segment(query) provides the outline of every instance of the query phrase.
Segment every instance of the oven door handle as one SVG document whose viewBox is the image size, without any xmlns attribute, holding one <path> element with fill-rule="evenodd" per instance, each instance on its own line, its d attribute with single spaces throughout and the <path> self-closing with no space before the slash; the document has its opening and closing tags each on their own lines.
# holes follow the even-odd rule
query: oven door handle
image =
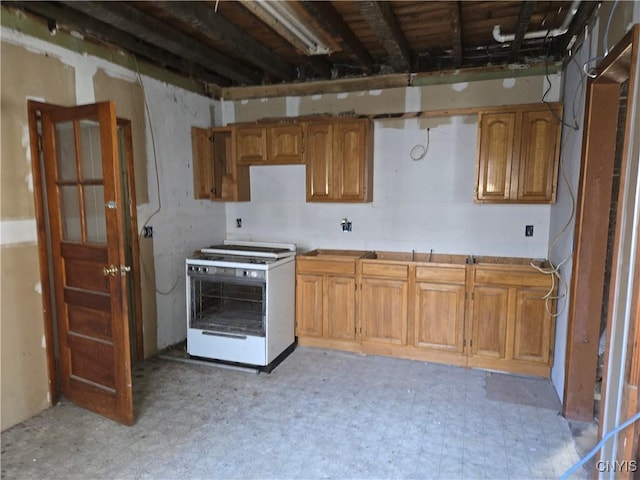
<svg viewBox="0 0 640 480">
<path fill-rule="evenodd" d="M 220 337 L 237 339 L 242 340 L 246 340 L 248 336 L 242 335 L 232 334 L 222 333 L 207 331 L 202 331 L 202 335 L 216 336 Z"/>
</svg>

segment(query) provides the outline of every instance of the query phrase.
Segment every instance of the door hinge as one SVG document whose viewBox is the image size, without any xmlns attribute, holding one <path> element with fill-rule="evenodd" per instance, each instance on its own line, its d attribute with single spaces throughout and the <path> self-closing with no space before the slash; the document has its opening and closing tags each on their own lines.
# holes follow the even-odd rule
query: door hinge
<svg viewBox="0 0 640 480">
<path fill-rule="evenodd" d="M 38 150 L 39 152 L 43 152 L 42 137 L 43 136 L 39 133 L 38 132 L 37 138 L 38 146 Z"/>
<path fill-rule="evenodd" d="M 473 343 L 472 338 L 469 343 L 471 344 L 468 346 L 472 347 L 473 345 Z"/>
<path fill-rule="evenodd" d="M 108 201 L 105 205 L 106 208 L 111 209 L 117 209 L 117 203 L 114 201 Z"/>
<path fill-rule="evenodd" d="M 466 339 L 463 339 L 463 347 L 466 347 Z"/>
</svg>

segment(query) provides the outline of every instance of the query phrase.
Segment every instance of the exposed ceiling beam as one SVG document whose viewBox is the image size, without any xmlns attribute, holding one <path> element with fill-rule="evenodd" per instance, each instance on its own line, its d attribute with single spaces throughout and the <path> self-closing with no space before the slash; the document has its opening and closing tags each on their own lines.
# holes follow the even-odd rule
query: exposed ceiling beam
<svg viewBox="0 0 640 480">
<path fill-rule="evenodd" d="M 168 13 L 183 22 L 195 28 L 209 39 L 227 49 L 231 49 L 242 52 L 243 59 L 253 64 L 277 78 L 288 81 L 293 80 L 294 68 L 280 57 L 242 30 L 231 23 L 204 2 L 176 2 L 160 1 L 151 3 L 156 8 Z"/>
<path fill-rule="evenodd" d="M 463 58 L 462 33 L 461 10 L 460 0 L 455 2 L 451 2 L 450 7 L 452 55 L 454 68 L 461 68 Z"/>
<path fill-rule="evenodd" d="M 536 1 L 523 1 L 520 9 L 517 26 L 514 39 L 511 45 L 508 62 L 513 63 L 517 61 L 522 43 L 523 42 L 525 33 L 527 32 L 531 17 L 534 11 Z"/>
<path fill-rule="evenodd" d="M 111 25 L 145 41 L 179 56 L 186 58 L 241 84 L 255 84 L 260 82 L 259 76 L 254 71 L 219 53 L 204 44 L 161 22 L 142 13 L 128 4 L 121 2 L 81 2 L 68 0 L 61 3 Z"/>
<path fill-rule="evenodd" d="M 388 62 L 397 72 L 406 71 L 412 70 L 412 52 L 388 1 L 358 1 L 357 4 L 362 15 L 371 28 L 376 34 L 379 40 L 389 55 Z"/>
<path fill-rule="evenodd" d="M 370 72 L 373 66 L 373 59 L 367 50 L 355 35 L 330 2 L 323 2 L 311 0 L 301 0 L 302 4 L 306 9 L 327 32 L 336 39 L 343 51 L 349 52 L 354 55 L 362 65 L 365 71 Z"/>
<path fill-rule="evenodd" d="M 143 57 L 163 67 L 169 67 L 186 76 L 191 76 L 199 80 L 216 84 L 222 86 L 227 86 L 231 83 L 227 79 L 213 73 L 181 57 L 176 56 L 163 50 L 139 41 L 139 39 L 125 32 L 115 29 L 109 25 L 78 12 L 50 2 L 27 2 L 19 5 L 35 14 L 77 31 L 88 34 L 137 56 Z"/>
</svg>

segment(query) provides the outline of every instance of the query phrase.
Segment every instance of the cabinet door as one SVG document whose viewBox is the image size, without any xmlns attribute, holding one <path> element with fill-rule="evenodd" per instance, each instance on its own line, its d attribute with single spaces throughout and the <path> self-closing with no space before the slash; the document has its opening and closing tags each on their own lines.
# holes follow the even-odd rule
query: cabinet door
<svg viewBox="0 0 640 480">
<path fill-rule="evenodd" d="M 485 357 L 493 359 L 504 359 L 506 355 L 506 346 L 509 294 L 509 289 L 505 287 L 498 287 L 476 286 L 473 293 L 472 338 L 472 355 Z"/>
<path fill-rule="evenodd" d="M 209 130 L 204 128 L 192 127 L 192 159 L 193 165 L 194 197 L 197 199 L 209 199 L 213 192 L 213 150 Z"/>
<path fill-rule="evenodd" d="M 334 127 L 333 183 L 334 187 L 334 199 L 347 202 L 352 201 L 364 201 L 366 196 L 365 173 L 366 161 L 369 154 L 367 144 L 368 125 L 367 121 L 337 121 Z"/>
<path fill-rule="evenodd" d="M 298 164 L 303 163 L 302 150 L 302 125 L 298 124 L 280 125 L 267 127 L 267 163 L 272 164 Z"/>
<path fill-rule="evenodd" d="M 511 181 L 511 174 L 516 117 L 515 112 L 505 113 L 484 113 L 480 115 L 480 131 L 477 166 L 476 201 L 506 201 L 510 199 Z"/>
<path fill-rule="evenodd" d="M 362 341 L 402 345 L 407 345 L 408 284 L 406 281 L 370 278 L 362 278 L 361 313 Z"/>
<path fill-rule="evenodd" d="M 307 196 L 307 201 L 327 201 L 331 199 L 332 193 L 332 187 L 333 129 L 330 123 L 326 122 L 312 122 L 307 125 L 307 135 L 304 155 L 306 166 Z"/>
<path fill-rule="evenodd" d="M 554 186 L 557 180 L 557 170 L 559 135 L 560 130 L 558 121 L 552 112 L 548 110 L 542 110 L 523 113 L 518 185 L 517 197 L 519 201 L 529 202 L 548 203 L 555 201 L 555 190 Z M 560 115 L 559 109 L 555 109 L 556 115 Z"/>
<path fill-rule="evenodd" d="M 266 145 L 264 128 L 260 127 L 250 127 L 236 126 L 236 147 L 237 163 L 241 165 L 264 164 L 266 160 Z"/>
<path fill-rule="evenodd" d="M 323 275 L 302 274 L 298 274 L 296 278 L 296 335 L 301 336 L 306 336 L 321 337 L 323 334 Z"/>
<path fill-rule="evenodd" d="M 414 329 L 415 327 L 415 346 L 420 347 L 447 351 L 463 354 L 465 296 L 465 286 L 418 282 L 416 283 Z"/>
<path fill-rule="evenodd" d="M 329 339 L 336 340 L 346 340 L 351 341 L 355 340 L 355 277 L 331 276 L 326 276 L 326 281 L 325 312 L 326 310 L 324 336 Z"/>
<path fill-rule="evenodd" d="M 545 289 L 520 288 L 516 289 L 516 309 L 514 323 L 514 336 L 513 359 L 549 365 L 551 357 L 550 353 L 552 342 L 551 336 L 552 332 L 552 318 L 548 311 L 543 297 L 549 292 Z"/>
</svg>

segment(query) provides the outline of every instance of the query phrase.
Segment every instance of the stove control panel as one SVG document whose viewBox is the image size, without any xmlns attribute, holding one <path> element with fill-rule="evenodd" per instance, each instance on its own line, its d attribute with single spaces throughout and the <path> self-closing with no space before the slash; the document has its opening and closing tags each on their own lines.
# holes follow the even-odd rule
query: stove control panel
<svg viewBox="0 0 640 480">
<path fill-rule="evenodd" d="M 259 270 L 247 269 L 228 267 L 221 267 L 192 264 L 188 264 L 187 267 L 188 274 L 197 275 L 226 276 L 224 277 L 236 277 L 252 279 L 265 279 L 265 270 Z"/>
</svg>

